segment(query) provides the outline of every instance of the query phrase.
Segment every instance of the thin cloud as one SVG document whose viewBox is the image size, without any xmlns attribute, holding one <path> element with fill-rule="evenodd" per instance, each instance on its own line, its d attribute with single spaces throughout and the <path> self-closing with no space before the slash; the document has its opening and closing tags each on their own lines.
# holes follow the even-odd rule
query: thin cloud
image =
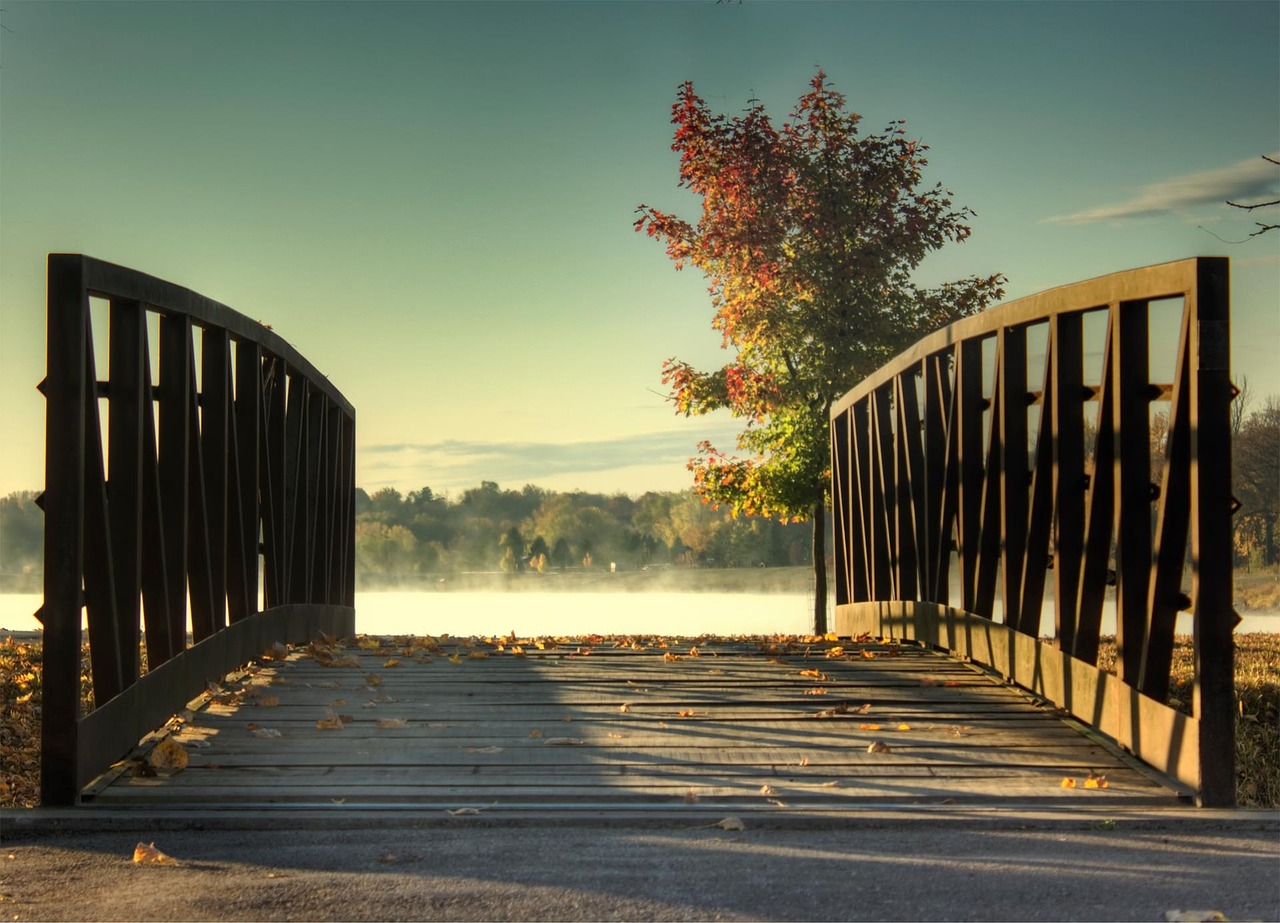
<svg viewBox="0 0 1280 923">
<path fill-rule="evenodd" d="M 1144 186 L 1136 196 L 1116 204 L 1099 206 L 1070 214 L 1046 218 L 1048 223 L 1078 224 L 1153 217 L 1180 212 L 1196 206 L 1224 204 L 1226 200 L 1242 202 L 1274 196 L 1280 172 L 1275 165 L 1258 156 L 1228 167 L 1193 173 Z M 1272 157 L 1280 157 L 1277 151 Z"/>
<path fill-rule="evenodd" d="M 371 486 L 426 485 L 438 490 L 474 486 L 485 480 L 501 483 L 531 483 L 574 476 L 666 465 L 682 468 L 701 440 L 710 439 L 722 448 L 731 449 L 739 423 L 711 424 L 688 432 L 671 431 L 568 443 L 530 442 L 499 443 L 459 440 L 374 444 L 359 447 L 358 482 Z"/>
</svg>

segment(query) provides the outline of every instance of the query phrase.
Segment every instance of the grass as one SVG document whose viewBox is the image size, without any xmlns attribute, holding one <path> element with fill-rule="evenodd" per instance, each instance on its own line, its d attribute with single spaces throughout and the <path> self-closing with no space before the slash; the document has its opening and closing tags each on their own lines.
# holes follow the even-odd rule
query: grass
<svg viewBox="0 0 1280 923">
<path fill-rule="evenodd" d="M 1253 633 L 1236 635 L 1235 682 L 1239 710 L 1236 732 L 1236 801 L 1242 807 L 1280 807 L 1280 634 Z M 40 708 L 42 685 L 41 642 L 0 639 L 0 807 L 31 807 L 39 804 Z M 1179 638 L 1174 652 L 1169 704 L 1190 714 L 1193 684 L 1190 638 Z M 1114 639 L 1105 639 L 1100 650 L 1100 667 L 1113 670 L 1115 661 Z M 91 707 L 92 694 L 88 681 L 86 645 L 81 687 L 82 703 L 86 710 Z"/>
</svg>

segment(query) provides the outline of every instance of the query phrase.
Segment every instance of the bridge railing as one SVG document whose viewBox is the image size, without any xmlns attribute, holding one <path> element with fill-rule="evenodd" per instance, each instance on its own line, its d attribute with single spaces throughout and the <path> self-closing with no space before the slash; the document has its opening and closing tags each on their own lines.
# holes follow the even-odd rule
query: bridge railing
<svg viewBox="0 0 1280 923">
<path fill-rule="evenodd" d="M 42 800 L 46 805 L 75 803 L 83 787 L 212 682 L 279 643 L 308 641 L 319 632 L 350 634 L 354 627 L 354 408 L 306 359 L 270 329 L 183 287 L 78 254 L 51 254 L 48 259 L 46 410 L 45 554 L 43 624 Z M 94 708 L 84 715 L 81 706 L 81 627 L 87 624 Z"/>
<path fill-rule="evenodd" d="M 1123 272 L 1037 294 L 960 321 L 918 342 L 844 397 L 831 411 L 837 632 L 913 638 L 970 656 L 1074 714 L 1190 789 L 1204 806 L 1234 802 L 1234 727 L 1231 484 L 1228 260 L 1199 258 Z M 1169 706 L 1168 695 L 1177 615 L 1192 612 L 1195 683 L 1191 717 Z M 1117 650 L 1116 674 L 1096 669 L 1104 618 L 1113 609 Z"/>
</svg>

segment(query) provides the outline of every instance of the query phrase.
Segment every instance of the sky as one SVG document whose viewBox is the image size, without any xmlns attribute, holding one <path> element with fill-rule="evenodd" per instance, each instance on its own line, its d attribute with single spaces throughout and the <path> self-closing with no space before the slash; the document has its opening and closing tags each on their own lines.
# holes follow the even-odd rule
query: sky
<svg viewBox="0 0 1280 923">
<path fill-rule="evenodd" d="M 1280 395 L 1280 231 L 1250 240 L 1253 216 L 1223 203 L 1276 198 L 1280 171 L 1259 158 L 1280 151 L 1280 5 L 1274 2 L 1084 3 L 587 2 L 459 3 L 93 3 L 4 1 L 0 49 L 0 494 L 42 487 L 45 256 L 78 251 L 170 280 L 270 324 L 334 382 L 357 408 L 357 483 L 369 490 L 429 488 L 455 496 L 478 483 L 629 493 L 689 487 L 686 460 L 704 437 L 731 446 L 734 420 L 675 416 L 660 381 L 662 361 L 675 355 L 705 369 L 724 362 L 703 278 L 673 269 L 661 246 L 631 228 L 641 202 L 697 219 L 697 200 L 678 188 L 669 109 L 685 80 L 715 109 L 736 115 L 755 97 L 782 120 L 820 66 L 870 131 L 904 118 L 908 133 L 930 145 L 928 176 L 977 213 L 971 239 L 929 256 L 916 278 L 922 285 L 1002 271 L 1008 299 L 1106 273 L 1205 254 L 1232 258 L 1233 370 L 1257 396 Z"/>
</svg>

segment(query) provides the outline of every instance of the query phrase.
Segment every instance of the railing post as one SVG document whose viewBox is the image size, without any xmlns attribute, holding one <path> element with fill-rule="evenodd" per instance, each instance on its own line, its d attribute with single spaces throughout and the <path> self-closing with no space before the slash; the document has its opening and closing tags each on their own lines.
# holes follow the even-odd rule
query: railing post
<svg viewBox="0 0 1280 923">
<path fill-rule="evenodd" d="M 1232 558 L 1230 414 L 1231 390 L 1229 354 L 1229 270 L 1226 258 L 1198 260 L 1192 331 L 1194 339 L 1191 408 L 1191 500 L 1192 530 L 1191 545 L 1194 610 L 1195 686 L 1193 707 L 1200 724 L 1200 803 L 1205 806 L 1229 806 L 1234 804 L 1234 732 L 1235 710 L 1233 633 L 1236 621 L 1233 609 Z"/>
<path fill-rule="evenodd" d="M 41 798 L 44 805 L 66 805 L 74 803 L 78 794 L 77 778 L 83 555 L 83 510 L 86 340 L 88 305 L 83 283 L 83 264 L 78 257 L 51 254 L 48 260 L 47 373 L 41 387 L 46 399 L 46 438 L 44 510 L 44 600 L 40 615 L 43 625 L 43 670 Z"/>
</svg>

